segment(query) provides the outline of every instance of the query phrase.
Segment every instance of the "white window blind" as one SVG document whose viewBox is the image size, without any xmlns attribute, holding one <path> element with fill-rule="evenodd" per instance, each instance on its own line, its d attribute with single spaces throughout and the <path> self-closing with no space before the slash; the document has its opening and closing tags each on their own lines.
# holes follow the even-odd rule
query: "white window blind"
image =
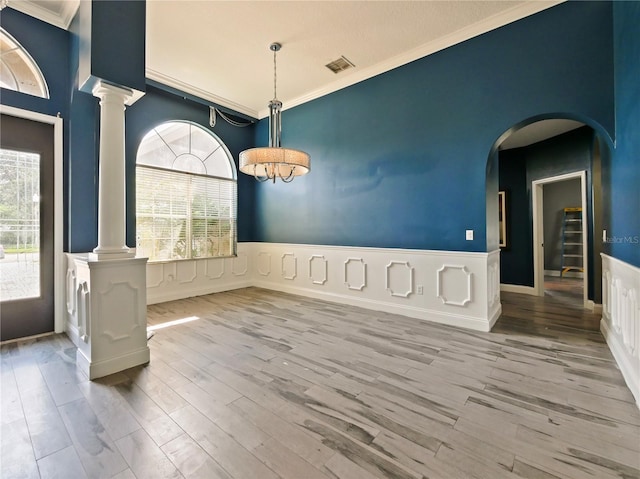
<svg viewBox="0 0 640 479">
<path fill-rule="evenodd" d="M 167 260 L 231 256 L 235 254 L 236 236 L 236 181 L 144 166 L 138 166 L 136 170 L 136 199 L 138 248 L 152 260 Z"/>
</svg>

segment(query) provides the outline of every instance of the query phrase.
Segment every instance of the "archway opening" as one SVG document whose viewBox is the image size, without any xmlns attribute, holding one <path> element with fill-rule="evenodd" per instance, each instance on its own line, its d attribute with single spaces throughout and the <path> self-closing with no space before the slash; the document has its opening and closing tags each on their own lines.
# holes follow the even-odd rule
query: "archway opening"
<svg viewBox="0 0 640 479">
<path fill-rule="evenodd" d="M 501 250 L 500 267 L 501 290 L 540 296 L 546 295 L 564 297 L 569 305 L 577 308 L 598 309 L 601 302 L 601 229 L 603 212 L 601 189 L 601 164 L 610 157 L 611 141 L 607 133 L 597 124 L 587 119 L 558 114 L 530 118 L 507 129 L 496 141 L 490 153 L 487 165 L 487 251 Z M 569 228 L 579 224 L 580 228 Z"/>
</svg>

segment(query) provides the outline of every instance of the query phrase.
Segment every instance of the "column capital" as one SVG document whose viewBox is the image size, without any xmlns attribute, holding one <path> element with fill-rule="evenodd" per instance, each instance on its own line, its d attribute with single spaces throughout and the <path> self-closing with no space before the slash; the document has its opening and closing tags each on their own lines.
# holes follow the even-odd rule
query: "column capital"
<svg viewBox="0 0 640 479">
<path fill-rule="evenodd" d="M 123 106 L 133 95 L 133 91 L 127 88 L 122 87 L 114 85 L 104 81 L 100 80 L 94 86 L 92 90 L 92 95 L 101 99 L 101 100 L 106 98 L 108 96 L 117 97 L 121 98 Z"/>
</svg>

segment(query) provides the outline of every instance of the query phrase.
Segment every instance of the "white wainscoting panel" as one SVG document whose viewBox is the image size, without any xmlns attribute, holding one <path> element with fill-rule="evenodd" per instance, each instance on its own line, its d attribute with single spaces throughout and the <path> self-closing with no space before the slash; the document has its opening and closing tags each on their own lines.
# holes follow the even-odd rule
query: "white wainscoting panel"
<svg viewBox="0 0 640 479">
<path fill-rule="evenodd" d="M 265 276 L 269 276 L 271 272 L 271 254 L 262 252 L 258 254 L 257 259 L 257 271 L 260 275 Z"/>
<path fill-rule="evenodd" d="M 487 317 L 491 319 L 490 328 L 494 325 L 501 313 L 501 303 L 500 264 L 500 250 L 496 250 L 488 254 L 487 259 Z"/>
<path fill-rule="evenodd" d="M 366 285 L 366 264 L 362 258 L 356 258 L 350 257 L 345 260 L 344 265 L 344 282 L 348 289 L 359 291 L 362 291 Z"/>
<path fill-rule="evenodd" d="M 219 279 L 224 275 L 224 269 L 225 263 L 224 259 L 220 258 L 210 258 L 205 260 L 205 275 L 207 278 L 212 280 Z"/>
<path fill-rule="evenodd" d="M 234 276 L 238 277 L 247 275 L 248 269 L 248 258 L 246 252 L 242 251 L 237 252 L 237 256 L 232 258 L 232 272 Z"/>
<path fill-rule="evenodd" d="M 78 346 L 79 336 L 79 318 L 78 309 L 80 305 L 78 298 L 78 275 L 77 266 L 72 255 L 65 254 L 66 270 L 66 276 L 65 301 L 66 305 L 64 330 L 75 345 Z"/>
<path fill-rule="evenodd" d="M 180 261 L 175 263 L 176 273 L 176 279 L 180 284 L 191 283 L 196 279 L 197 275 L 197 265 L 195 260 L 186 260 L 184 261 Z"/>
<path fill-rule="evenodd" d="M 249 258 L 250 285 L 344 303 L 482 331 L 489 331 L 500 314 L 498 261 L 500 252 L 483 253 L 393 249 L 263 243 L 241 243 Z M 438 271 L 445 267 L 441 290 L 450 299 L 444 304 L 438 294 Z M 272 257 L 276 262 L 277 274 L 269 274 Z M 299 274 L 298 267 L 305 267 L 306 262 L 309 267 L 309 274 Z"/>
<path fill-rule="evenodd" d="M 152 263 L 147 265 L 147 288 L 157 288 L 165 281 L 163 264 L 156 263 Z"/>
<path fill-rule="evenodd" d="M 285 252 L 280 255 L 281 259 L 281 275 L 283 279 L 290 280 L 295 280 L 297 273 L 297 259 L 295 253 L 291 252 Z"/>
<path fill-rule="evenodd" d="M 309 259 L 309 278 L 311 279 L 312 283 L 322 285 L 327 281 L 327 272 L 328 264 L 326 260 L 323 255 L 312 255 Z"/>
<path fill-rule="evenodd" d="M 413 276 L 414 271 L 408 261 L 391 261 L 386 265 L 385 288 L 389 293 L 392 296 L 407 298 L 413 293 L 413 287 L 414 283 Z"/>
<path fill-rule="evenodd" d="M 640 409 L 640 269 L 602 253 L 602 297 L 603 301 L 602 310 L 601 331 L 624 377 L 627 384 L 634 396 L 637 404 Z"/>
<path fill-rule="evenodd" d="M 251 286 L 249 258 L 247 243 L 239 243 L 237 257 L 200 259 L 190 260 L 147 263 L 147 304 L 152 304 L 192 297 Z M 264 261 L 260 261 L 264 268 Z"/>
<path fill-rule="evenodd" d="M 445 264 L 437 272 L 437 295 L 444 304 L 460 306 L 464 306 L 472 300 L 472 273 L 463 265 L 455 265 Z"/>
</svg>

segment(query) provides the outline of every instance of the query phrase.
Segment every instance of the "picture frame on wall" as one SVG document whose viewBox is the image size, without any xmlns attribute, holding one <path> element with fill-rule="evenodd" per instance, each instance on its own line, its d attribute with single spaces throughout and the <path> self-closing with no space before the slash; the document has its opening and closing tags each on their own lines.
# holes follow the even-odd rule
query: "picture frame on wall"
<svg viewBox="0 0 640 479">
<path fill-rule="evenodd" d="M 506 208 L 506 191 L 499 191 L 498 196 L 498 208 L 499 216 L 498 214 L 499 224 L 499 248 L 507 248 Z"/>
</svg>

